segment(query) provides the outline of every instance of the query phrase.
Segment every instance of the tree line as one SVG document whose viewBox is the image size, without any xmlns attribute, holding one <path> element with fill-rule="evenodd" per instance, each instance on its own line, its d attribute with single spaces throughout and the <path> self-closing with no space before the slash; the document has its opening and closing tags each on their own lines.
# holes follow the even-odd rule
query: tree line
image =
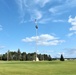
<svg viewBox="0 0 76 75">
<path fill-rule="evenodd" d="M 36 59 L 36 52 L 32 53 L 21 52 L 19 48 L 17 51 L 12 51 L 8 50 L 8 52 L 4 54 L 0 55 L 0 60 L 2 60 L 6 61 L 6 60 L 10 61 L 14 60 L 15 61 L 35 61 Z M 44 54 L 37 54 L 37 56 L 40 61 L 45 60 L 51 61 L 52 59 L 50 55 Z"/>
</svg>

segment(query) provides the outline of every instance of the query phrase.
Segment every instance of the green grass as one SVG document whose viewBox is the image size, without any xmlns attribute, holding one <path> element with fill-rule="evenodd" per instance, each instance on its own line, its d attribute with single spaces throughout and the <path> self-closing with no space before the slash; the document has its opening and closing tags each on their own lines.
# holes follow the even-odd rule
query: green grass
<svg viewBox="0 0 76 75">
<path fill-rule="evenodd" d="M 63 61 L 65 62 L 57 61 L 46 61 L 34 62 L 32 61 L 33 62 L 27 61 L 29 62 L 21 61 L 0 61 L 0 75 L 76 75 L 76 61 L 72 60 L 74 61 Z"/>
</svg>

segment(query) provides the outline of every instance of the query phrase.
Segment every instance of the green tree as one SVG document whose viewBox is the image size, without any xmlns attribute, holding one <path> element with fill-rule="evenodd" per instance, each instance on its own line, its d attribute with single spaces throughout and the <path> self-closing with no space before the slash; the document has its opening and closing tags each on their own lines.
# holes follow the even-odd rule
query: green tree
<svg viewBox="0 0 76 75">
<path fill-rule="evenodd" d="M 26 60 L 29 60 L 30 62 L 31 57 L 29 52 L 26 56 Z"/>
<path fill-rule="evenodd" d="M 17 60 L 17 52 L 12 52 L 13 60 Z"/>
<path fill-rule="evenodd" d="M 25 61 L 26 59 L 26 52 L 22 52 L 24 53 L 21 53 L 21 60 Z"/>
<path fill-rule="evenodd" d="M 2 60 L 2 54 L 0 54 L 0 60 Z"/>
<path fill-rule="evenodd" d="M 52 58 L 49 54 L 48 59 L 50 62 L 52 59 Z"/>
<path fill-rule="evenodd" d="M 17 60 L 21 60 L 21 54 L 20 49 L 18 49 L 17 54 Z"/>
<path fill-rule="evenodd" d="M 3 53 L 2 60 L 7 60 L 7 53 L 5 53 L 4 55 Z"/>
<path fill-rule="evenodd" d="M 11 53 L 10 50 L 8 50 L 7 55 L 7 60 L 12 60 L 13 58 Z"/>
<path fill-rule="evenodd" d="M 60 61 L 64 61 L 63 53 L 62 55 L 61 53 Z"/>
</svg>

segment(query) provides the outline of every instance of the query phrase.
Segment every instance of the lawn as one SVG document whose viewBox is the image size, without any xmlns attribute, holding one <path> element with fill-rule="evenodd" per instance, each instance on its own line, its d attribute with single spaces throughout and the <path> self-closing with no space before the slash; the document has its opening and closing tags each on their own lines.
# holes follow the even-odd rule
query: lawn
<svg viewBox="0 0 76 75">
<path fill-rule="evenodd" d="M 76 75 L 76 61 L 74 60 L 72 61 L 63 61 L 65 62 L 57 61 L 43 61 L 35 62 L 31 61 L 33 62 L 27 61 L 0 61 L 0 75 Z"/>
</svg>

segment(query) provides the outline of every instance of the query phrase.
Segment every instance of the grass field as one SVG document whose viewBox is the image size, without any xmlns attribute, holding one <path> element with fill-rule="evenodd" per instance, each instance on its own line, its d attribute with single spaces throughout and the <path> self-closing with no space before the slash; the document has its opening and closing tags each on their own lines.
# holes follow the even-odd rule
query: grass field
<svg viewBox="0 0 76 75">
<path fill-rule="evenodd" d="M 18 61 L 0 61 L 0 75 L 76 75 L 76 61 L 72 60 L 74 61 L 63 61 L 65 62 L 57 61 L 44 61 L 46 62 L 42 61 L 38 62 L 33 62 L 32 60 L 32 62 Z"/>
</svg>

